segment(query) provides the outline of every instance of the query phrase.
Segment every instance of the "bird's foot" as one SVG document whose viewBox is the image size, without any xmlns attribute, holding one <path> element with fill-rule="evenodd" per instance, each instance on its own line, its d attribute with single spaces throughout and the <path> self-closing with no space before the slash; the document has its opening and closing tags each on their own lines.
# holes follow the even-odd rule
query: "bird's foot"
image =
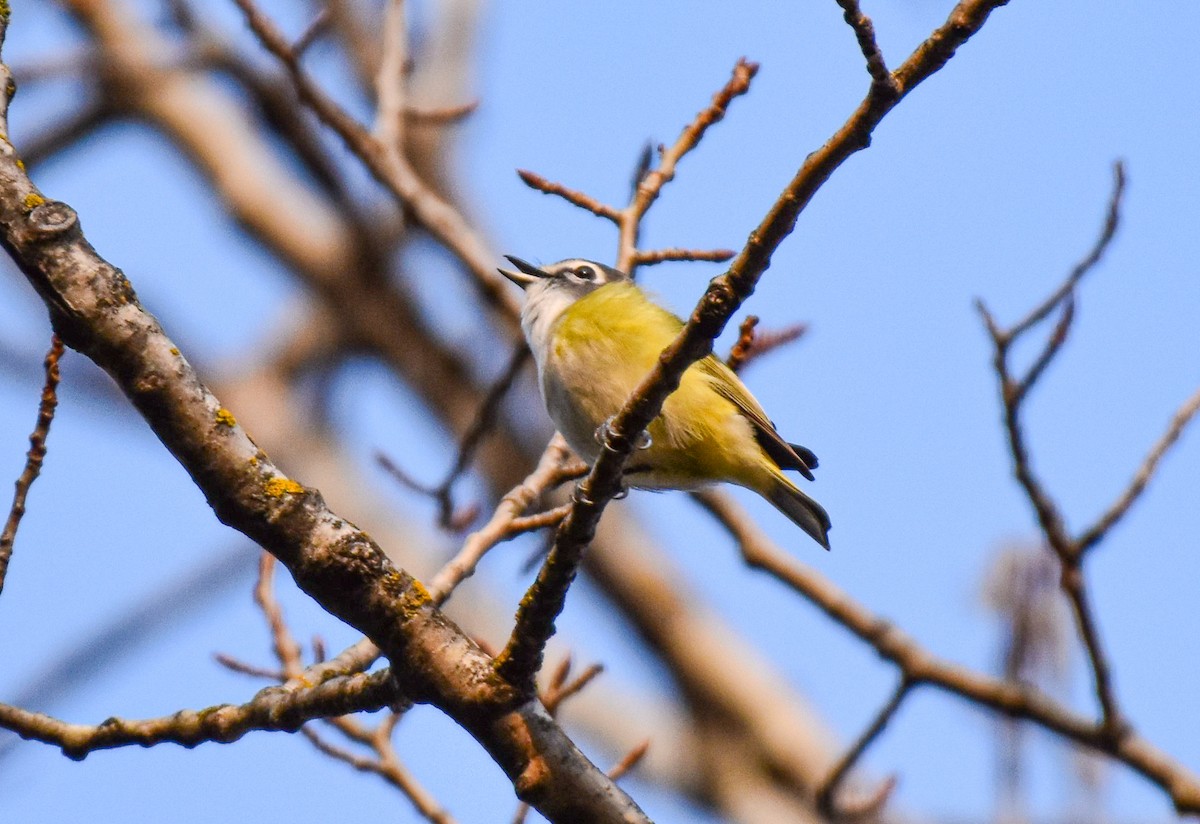
<svg viewBox="0 0 1200 824">
<path fill-rule="evenodd" d="M 606 450 L 614 453 L 618 451 L 613 445 L 613 440 L 618 436 L 613 426 L 615 415 L 607 419 L 596 429 L 594 437 L 599 444 Z M 653 443 L 648 431 L 642 431 L 633 443 L 634 448 L 638 450 L 648 449 Z"/>
</svg>

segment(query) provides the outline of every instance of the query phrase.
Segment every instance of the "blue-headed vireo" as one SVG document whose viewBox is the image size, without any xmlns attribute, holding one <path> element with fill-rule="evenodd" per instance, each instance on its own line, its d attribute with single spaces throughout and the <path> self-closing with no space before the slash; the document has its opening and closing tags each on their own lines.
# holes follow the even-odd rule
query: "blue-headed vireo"
<svg viewBox="0 0 1200 824">
<path fill-rule="evenodd" d="M 660 354 L 682 330 L 683 321 L 648 298 L 625 273 L 595 262 L 573 258 L 541 268 L 509 255 L 516 270 L 498 270 L 526 291 L 521 324 L 538 367 L 539 385 L 549 415 L 572 449 L 587 462 L 595 462 L 601 448 L 596 432 L 618 412 L 640 381 L 649 374 Z M 785 476 L 782 469 L 796 470 L 812 481 L 818 458 L 808 449 L 785 441 L 737 375 L 711 354 L 687 369 L 678 389 L 668 397 L 659 416 L 649 425 L 647 445 L 631 456 L 625 470 L 629 485 L 650 489 L 692 489 L 720 481 L 740 485 L 761 495 L 828 550 L 830 521 L 826 511 Z"/>
</svg>

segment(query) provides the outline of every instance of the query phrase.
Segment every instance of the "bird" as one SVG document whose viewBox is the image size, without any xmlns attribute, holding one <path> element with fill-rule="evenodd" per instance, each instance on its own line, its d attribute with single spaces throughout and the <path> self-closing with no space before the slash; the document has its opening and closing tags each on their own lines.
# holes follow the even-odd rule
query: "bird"
<svg viewBox="0 0 1200 824">
<path fill-rule="evenodd" d="M 568 259 L 541 268 L 514 256 L 505 256 L 515 269 L 498 268 L 498 272 L 525 290 L 520 324 L 536 363 L 540 391 L 549 416 L 572 450 L 590 465 L 602 451 L 604 429 L 684 326 L 682 320 L 653 301 L 626 273 L 592 260 Z M 757 492 L 828 551 L 830 520 L 825 510 L 783 473 L 794 469 L 811 481 L 819 460 L 810 449 L 785 441 L 745 385 L 728 366 L 711 354 L 690 366 L 628 461 L 623 479 L 627 486 L 651 490 L 696 489 L 718 483 L 730 483 Z"/>
</svg>

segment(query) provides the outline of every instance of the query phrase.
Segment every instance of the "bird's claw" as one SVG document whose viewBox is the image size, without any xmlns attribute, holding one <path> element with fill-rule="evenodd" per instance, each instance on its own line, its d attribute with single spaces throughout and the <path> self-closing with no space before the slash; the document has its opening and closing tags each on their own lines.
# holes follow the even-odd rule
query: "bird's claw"
<svg viewBox="0 0 1200 824">
<path fill-rule="evenodd" d="M 614 453 L 620 451 L 611 444 L 617 434 L 613 426 L 615 415 L 607 419 L 597 427 L 594 437 L 599 444 L 607 451 Z M 633 447 L 638 450 L 648 449 L 652 444 L 652 440 L 648 431 L 642 431 L 634 442 Z"/>
</svg>

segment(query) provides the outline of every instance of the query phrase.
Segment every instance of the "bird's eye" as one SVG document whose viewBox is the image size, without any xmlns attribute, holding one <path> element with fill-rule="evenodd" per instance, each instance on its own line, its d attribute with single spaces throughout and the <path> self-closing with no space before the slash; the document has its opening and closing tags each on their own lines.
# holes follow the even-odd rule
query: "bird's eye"
<svg viewBox="0 0 1200 824">
<path fill-rule="evenodd" d="M 595 279 L 597 275 L 596 270 L 589 266 L 581 266 L 575 270 L 575 275 L 579 278 L 586 281 L 591 281 Z"/>
</svg>

